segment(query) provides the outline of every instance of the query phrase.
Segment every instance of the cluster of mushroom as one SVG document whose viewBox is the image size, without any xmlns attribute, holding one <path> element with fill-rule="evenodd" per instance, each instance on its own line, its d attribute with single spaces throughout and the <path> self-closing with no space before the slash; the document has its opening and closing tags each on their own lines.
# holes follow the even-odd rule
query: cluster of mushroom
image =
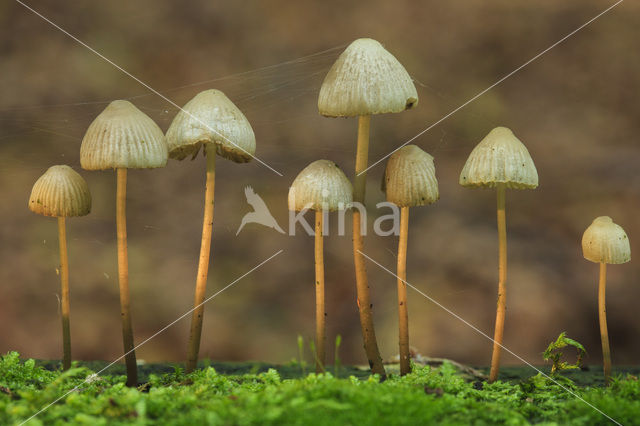
<svg viewBox="0 0 640 426">
<path fill-rule="evenodd" d="M 87 170 L 115 169 L 117 177 L 116 214 L 118 271 L 124 348 L 128 387 L 137 385 L 136 358 L 130 309 L 126 221 L 126 194 L 127 170 L 164 167 L 169 158 L 181 160 L 189 156 L 195 158 L 201 150 L 206 157 L 206 178 L 203 226 L 193 309 L 187 353 L 186 372 L 196 369 L 201 338 L 213 223 L 216 154 L 238 163 L 251 162 L 256 148 L 255 136 L 246 116 L 219 90 L 207 90 L 197 95 L 177 114 L 165 135 L 153 120 L 128 101 L 114 101 L 91 123 L 83 139 L 80 151 L 81 167 Z M 324 372 L 327 310 L 325 304 L 323 237 L 328 212 L 353 207 L 353 249 L 358 307 L 365 350 L 372 372 L 385 376 L 374 327 L 371 298 L 366 274 L 361 213 L 365 207 L 366 177 L 368 165 L 370 115 L 403 111 L 418 105 L 418 95 L 410 76 L 397 59 L 375 40 L 359 39 L 349 45 L 330 69 L 320 89 L 318 104 L 320 114 L 329 117 L 358 117 L 357 147 L 353 185 L 337 165 L 329 160 L 316 160 L 300 172 L 291 185 L 288 198 L 289 209 L 297 211 L 308 209 L 315 210 L 316 372 Z M 527 149 L 509 129 L 497 126 L 472 151 L 461 173 L 459 182 L 462 186 L 493 188 L 497 189 L 497 212 L 499 251 L 498 297 L 490 380 L 497 380 L 498 374 L 506 308 L 506 279 L 507 263 L 505 201 L 506 189 L 532 189 L 538 186 L 538 174 Z M 415 145 L 408 145 L 394 151 L 387 163 L 382 184 L 387 200 L 401 208 L 397 269 L 400 370 L 403 375 L 410 372 L 406 268 L 409 208 L 434 203 L 440 198 L 433 157 Z M 30 209 L 42 215 L 58 217 L 61 266 L 63 340 L 63 368 L 69 368 L 71 361 L 69 321 L 69 283 L 65 217 L 88 215 L 91 208 L 91 197 L 88 186 L 82 177 L 68 166 L 53 166 L 35 183 L 29 202 Z M 624 231 L 607 217 L 600 217 L 584 232 L 583 247 L 585 258 L 600 263 L 600 319 L 606 379 L 611 373 L 604 303 L 606 263 L 622 263 L 630 260 L 629 242 Z"/>
<path fill-rule="evenodd" d="M 399 62 L 375 40 L 360 38 L 347 47 L 329 71 L 320 90 L 318 107 L 321 114 L 330 117 L 358 117 L 358 130 L 353 199 L 353 248 L 358 306 L 365 350 L 373 373 L 385 375 L 375 334 L 371 301 L 365 266 L 361 211 L 364 205 L 368 152 L 370 115 L 403 111 L 418 105 L 418 96 L 410 76 Z M 473 149 L 461 172 L 459 182 L 464 187 L 495 188 L 497 192 L 498 257 L 499 263 L 498 296 L 490 376 L 491 383 L 498 378 L 506 309 L 507 256 L 505 203 L 506 189 L 535 189 L 538 185 L 538 174 L 532 158 L 523 143 L 507 127 L 496 127 Z M 400 372 L 404 375 L 411 371 L 410 365 L 406 279 L 406 263 L 409 207 L 430 204 L 438 200 L 439 194 L 433 158 L 415 145 L 407 145 L 395 151 L 387 162 L 382 188 L 388 200 L 401 208 L 397 271 Z M 307 207 L 316 210 L 316 311 L 317 371 L 323 371 L 325 314 L 324 301 L 324 277 L 321 260 L 322 240 L 319 236 L 323 217 L 317 210 L 322 198 L 311 198 Z M 321 160 L 305 168 L 292 184 L 289 195 L 289 209 L 301 210 L 304 204 L 292 203 L 292 198 L 307 190 L 319 197 L 319 189 L 324 187 L 325 173 L 311 173 L 323 163 L 329 170 L 338 170 L 332 162 Z M 604 284 L 601 284 L 600 309 L 606 381 L 609 377 L 608 344 L 604 314 Z M 628 262 L 629 246 L 626 236 L 608 239 L 627 245 L 618 250 Z M 600 262 L 621 263 L 619 258 L 604 257 Z M 327 192 L 325 196 L 332 200 L 337 194 Z M 589 257 L 585 248 L 585 257 L 592 260 L 601 256 Z"/>
<path fill-rule="evenodd" d="M 116 214 L 117 232 L 117 255 L 124 353 L 128 386 L 137 386 L 137 372 L 129 293 L 126 219 L 126 186 L 128 169 L 147 169 L 165 166 L 169 157 L 181 160 L 190 155 L 195 158 L 201 148 L 207 160 L 204 218 L 200 256 L 197 275 L 195 297 L 187 359 L 187 370 L 191 371 L 196 367 L 202 327 L 203 309 L 210 256 L 210 247 L 213 222 L 213 210 L 216 154 L 239 163 L 250 162 L 255 151 L 255 136 L 249 123 L 240 110 L 219 90 L 207 90 L 194 97 L 175 118 L 168 131 L 166 137 L 154 121 L 128 101 L 121 100 L 113 101 L 90 125 L 83 139 L 80 152 L 81 167 L 87 170 L 115 169 L 117 176 Z M 91 198 L 87 184 L 80 175 L 67 166 L 52 166 L 34 185 L 28 205 L 32 211 L 48 216 L 57 216 L 59 221 L 62 293 L 63 339 L 64 356 L 63 369 L 69 368 L 71 361 L 69 318 L 68 264 L 66 250 L 65 217 L 86 215 L 90 212 Z"/>
</svg>

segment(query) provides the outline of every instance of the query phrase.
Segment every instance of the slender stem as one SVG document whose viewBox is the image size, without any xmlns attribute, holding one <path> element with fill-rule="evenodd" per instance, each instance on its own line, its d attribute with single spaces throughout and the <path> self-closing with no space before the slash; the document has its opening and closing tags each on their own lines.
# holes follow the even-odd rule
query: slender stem
<svg viewBox="0 0 640 426">
<path fill-rule="evenodd" d="M 499 273 L 498 294 L 496 318 L 493 349 L 489 382 L 493 382 L 498 379 L 501 350 L 503 339 L 504 324 L 506 311 L 506 297 L 507 257 L 506 225 L 505 208 L 505 196 L 506 188 L 504 184 L 498 184 L 497 189 L 497 218 L 499 245 Z"/>
<path fill-rule="evenodd" d="M 401 207 L 400 230 L 398 249 L 397 274 L 398 278 L 397 282 L 398 292 L 399 337 L 400 374 L 405 375 L 411 372 L 408 321 L 406 274 L 406 261 L 408 234 L 409 212 L 409 207 Z"/>
<path fill-rule="evenodd" d="M 58 225 L 59 245 L 60 257 L 61 297 L 62 330 L 63 340 L 63 370 L 68 370 L 71 365 L 70 323 L 69 316 L 70 311 L 69 292 L 69 276 L 68 259 L 65 217 L 58 217 Z"/>
<path fill-rule="evenodd" d="M 323 211 L 315 211 L 315 285 L 316 307 L 316 373 L 321 373 L 325 371 L 325 319 L 326 315 L 325 306 L 324 266 L 323 247 Z"/>
<path fill-rule="evenodd" d="M 353 238 L 354 260 L 356 279 L 357 301 L 363 338 L 364 346 L 370 367 L 373 373 L 381 374 L 382 379 L 386 377 L 377 343 L 373 321 L 372 306 L 367 279 L 364 256 L 359 253 L 363 251 L 363 236 L 361 232 L 361 215 L 358 209 L 353 209 Z M 366 170 L 368 162 L 369 128 L 370 124 L 370 116 L 360 116 L 358 123 L 358 134 L 353 201 L 364 205 L 366 180 Z"/>
<path fill-rule="evenodd" d="M 137 386 L 137 374 L 136 357 L 134 349 L 134 344 L 130 306 L 128 270 L 127 238 L 126 221 L 126 198 L 127 168 L 117 168 L 117 190 L 116 211 L 117 233 L 118 259 L 119 284 L 123 338 L 123 342 L 127 375 L 127 386 L 132 387 Z"/>
<path fill-rule="evenodd" d="M 606 263 L 600 263 L 599 282 L 598 302 L 599 312 L 599 321 L 600 327 L 603 358 L 603 364 L 605 380 L 607 387 L 610 383 L 611 367 L 611 361 L 609 341 L 606 316 L 605 298 L 606 288 Z"/>
<path fill-rule="evenodd" d="M 204 214 L 201 244 L 197 276 L 195 293 L 194 308 L 191 324 L 186 367 L 186 372 L 191 373 L 197 366 L 198 358 L 203 322 L 204 307 L 203 303 L 206 295 L 206 289 L 210 259 L 210 251 L 213 228 L 214 200 L 215 178 L 215 165 L 216 153 L 215 146 L 208 144 L 205 145 L 206 157 L 206 182 Z"/>
</svg>

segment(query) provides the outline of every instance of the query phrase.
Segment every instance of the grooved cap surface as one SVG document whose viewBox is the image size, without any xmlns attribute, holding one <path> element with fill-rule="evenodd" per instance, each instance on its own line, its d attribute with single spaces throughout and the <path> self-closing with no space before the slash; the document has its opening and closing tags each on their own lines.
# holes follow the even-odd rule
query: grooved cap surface
<svg viewBox="0 0 640 426">
<path fill-rule="evenodd" d="M 71 167 L 64 165 L 56 165 L 49 168 L 35 183 L 32 189 L 28 205 L 30 210 L 38 214 L 53 217 L 64 217 L 83 216 L 88 214 L 91 209 L 91 195 L 86 181 L 76 172 Z"/>
<path fill-rule="evenodd" d="M 362 38 L 351 43 L 339 57 L 329 71 L 324 80 L 319 93 L 318 108 L 321 115 L 332 117 L 346 117 L 394 112 L 400 112 L 413 107 L 418 103 L 418 97 L 416 89 L 411 78 L 399 61 L 378 42 L 372 39 Z"/>
<path fill-rule="evenodd" d="M 538 187 L 538 174 L 532 159 L 527 149 L 521 141 L 515 136 L 511 130 L 505 127 L 496 127 L 473 149 L 466 162 L 461 173 L 459 181 L 460 185 L 467 187 L 494 187 L 499 183 L 505 184 L 507 188 L 518 189 L 532 189 Z"/>
<path fill-rule="evenodd" d="M 602 216 L 595 219 L 583 234 L 582 243 L 583 255 L 585 259 L 598 263 L 619 264 L 629 262 L 631 258 L 631 253 L 629 240 L 623 228 L 613 222 L 611 218 L 607 216 Z"/>
<path fill-rule="evenodd" d="M 439 199 L 438 183 L 435 174 L 435 167 L 433 157 L 415 145 L 407 145 L 396 151 L 388 160 L 383 178 L 382 189 L 386 194 L 386 200 L 402 207 L 408 207 L 425 205 L 433 203 Z"/>
<path fill-rule="evenodd" d="M 85 134 L 82 143 L 80 153 L 80 160 L 82 168 L 88 170 L 100 170 L 120 168 L 138 169 L 164 167 L 168 157 L 167 148 L 163 132 L 153 120 L 129 102 L 124 100 L 117 100 L 110 103 L 105 110 L 98 115 L 90 125 Z"/>
<path fill-rule="evenodd" d="M 352 185 L 340 168 L 334 162 L 327 160 L 317 160 L 309 165 L 300 172 L 293 182 L 289 190 L 288 197 L 288 206 L 289 210 L 300 211 L 306 208 L 314 210 L 321 210 L 325 209 L 329 211 L 341 210 L 347 208 L 352 202 Z"/>
<path fill-rule="evenodd" d="M 199 93 L 184 106 L 183 110 L 179 111 L 166 134 L 170 158 L 181 160 L 188 156 L 195 158 L 203 145 L 210 143 L 215 144 L 218 155 L 239 163 L 244 163 L 250 161 L 255 153 L 256 146 L 255 135 L 249 122 L 240 110 L 228 99 L 224 93 L 218 90 L 211 89 Z"/>
</svg>

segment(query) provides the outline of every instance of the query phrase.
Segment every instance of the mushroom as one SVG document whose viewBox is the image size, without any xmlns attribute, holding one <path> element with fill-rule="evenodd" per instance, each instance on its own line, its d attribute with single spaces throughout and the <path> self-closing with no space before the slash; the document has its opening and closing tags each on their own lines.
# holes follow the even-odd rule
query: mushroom
<svg viewBox="0 0 640 426">
<path fill-rule="evenodd" d="M 600 327 L 605 381 L 606 385 L 610 384 L 611 366 L 611 361 L 606 316 L 605 300 L 606 284 L 606 264 L 622 264 L 630 261 L 631 255 L 629 240 L 623 228 L 613 222 L 609 216 L 602 216 L 596 218 L 583 234 L 582 241 L 583 257 L 588 260 L 600 264 L 598 300 L 599 320 Z"/>
<path fill-rule="evenodd" d="M 69 315 L 70 311 L 69 292 L 69 271 L 66 232 L 66 217 L 75 217 L 88 215 L 91 209 L 91 195 L 87 184 L 83 178 L 68 165 L 56 165 L 49 168 L 34 184 L 29 200 L 29 209 L 38 214 L 50 217 L 58 217 L 58 231 L 60 258 L 61 297 L 63 355 L 63 370 L 70 369 L 71 363 L 70 324 Z"/>
<path fill-rule="evenodd" d="M 439 198 L 438 184 L 435 175 L 435 169 L 433 157 L 415 145 L 407 145 L 396 151 L 389 159 L 387 163 L 383 181 L 382 189 L 386 194 L 386 200 L 401 207 L 400 230 L 398 247 L 397 270 L 399 336 L 400 374 L 405 375 L 411 372 L 408 324 L 408 313 L 406 292 L 406 262 L 409 216 L 409 207 L 427 205 L 436 202 Z"/>
<path fill-rule="evenodd" d="M 195 293 L 194 309 L 191 323 L 186 366 L 186 373 L 192 372 L 197 365 L 202 329 L 206 288 L 210 258 L 211 239 L 213 226 L 215 173 L 215 164 L 216 154 L 238 163 L 245 163 L 251 161 L 256 147 L 254 133 L 250 124 L 241 111 L 221 91 L 212 89 L 201 92 L 188 102 L 176 116 L 168 129 L 166 136 L 170 157 L 181 161 L 188 156 L 195 158 L 202 147 L 206 160 L 206 185 L 203 227 Z"/>
<path fill-rule="evenodd" d="M 498 376 L 506 307 L 506 292 L 507 258 L 505 208 L 505 193 L 507 188 L 516 189 L 535 189 L 538 185 L 538 174 L 532 159 L 527 149 L 509 128 L 502 127 L 496 127 L 473 149 L 466 162 L 461 173 L 459 181 L 460 185 L 467 187 L 497 188 L 497 219 L 499 243 L 499 283 L 497 308 L 490 376 L 489 382 L 494 382 Z"/>
<path fill-rule="evenodd" d="M 104 111 L 99 114 L 89 126 L 82 141 L 80 152 L 81 168 L 88 170 L 97 170 L 116 169 L 117 177 L 116 212 L 118 261 L 120 302 L 123 331 L 123 342 L 127 375 L 127 386 L 137 386 L 137 375 L 130 305 L 128 271 L 126 218 L 126 195 L 127 169 L 143 169 L 165 167 L 167 160 L 167 148 L 163 133 L 155 122 L 131 103 L 125 100 L 117 100 L 110 103 Z"/>
<path fill-rule="evenodd" d="M 299 211 L 307 209 L 315 210 L 315 275 L 316 319 L 316 372 L 321 373 L 325 371 L 325 322 L 326 314 L 325 307 L 323 241 L 323 215 L 331 211 L 344 210 L 352 201 L 352 185 L 340 168 L 334 162 L 327 160 L 317 160 L 306 167 L 296 177 L 289 190 L 288 197 L 288 210 Z"/>
<path fill-rule="evenodd" d="M 324 80 L 319 93 L 318 106 L 321 115 L 329 117 L 351 117 L 358 116 L 358 131 L 353 198 L 355 207 L 353 211 L 353 245 L 358 307 L 365 349 L 372 372 L 377 373 L 384 377 L 385 373 L 376 339 L 364 258 L 361 253 L 363 249 L 363 236 L 360 231 L 361 225 L 361 214 L 357 204 L 364 206 L 368 155 L 370 116 L 374 114 L 402 112 L 415 106 L 418 101 L 417 92 L 410 76 L 398 60 L 377 41 L 363 37 L 351 43 L 339 57 L 329 71 Z"/>
</svg>

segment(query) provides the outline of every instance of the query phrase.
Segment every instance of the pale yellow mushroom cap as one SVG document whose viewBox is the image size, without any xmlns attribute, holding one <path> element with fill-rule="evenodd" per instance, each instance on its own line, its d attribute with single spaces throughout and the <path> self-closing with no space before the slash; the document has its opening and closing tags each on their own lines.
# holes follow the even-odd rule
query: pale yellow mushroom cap
<svg viewBox="0 0 640 426">
<path fill-rule="evenodd" d="M 188 156 L 195 157 L 203 145 L 209 143 L 215 144 L 217 153 L 223 157 L 239 163 L 244 163 L 250 161 L 255 153 L 256 146 L 255 135 L 249 122 L 240 110 L 228 99 L 224 93 L 218 90 L 211 89 L 199 93 L 184 106 L 183 110 L 179 111 L 166 134 L 170 158 L 181 160 Z"/>
<path fill-rule="evenodd" d="M 120 168 L 138 169 L 164 167 L 167 161 L 168 155 L 164 134 L 155 122 L 131 103 L 125 100 L 117 100 L 110 103 L 105 110 L 96 117 L 87 130 L 82 141 L 80 152 L 80 160 L 82 168 L 88 170 L 100 170 Z"/>
<path fill-rule="evenodd" d="M 351 43 L 339 57 L 329 71 L 324 80 L 319 93 L 318 108 L 321 115 L 332 117 L 347 117 L 387 113 L 391 112 L 396 113 L 414 107 L 418 102 L 418 97 L 416 89 L 411 78 L 399 61 L 378 42 L 372 39 L 362 38 Z"/>
<path fill-rule="evenodd" d="M 629 240 L 623 228 L 613 222 L 611 218 L 607 216 L 602 216 L 595 219 L 583 234 L 582 243 L 583 254 L 584 258 L 596 263 L 619 264 L 629 262 L 631 258 L 631 253 Z"/>
<path fill-rule="evenodd" d="M 56 165 L 49 168 L 35 183 L 32 189 L 28 205 L 30 210 L 38 214 L 53 217 L 64 217 L 83 216 L 88 214 L 91 209 L 91 195 L 86 181 L 75 171 L 71 167 L 64 165 Z"/>
<path fill-rule="evenodd" d="M 515 136 L 511 130 L 505 127 L 496 127 L 475 147 L 469 156 L 462 170 L 459 181 L 460 185 L 467 187 L 494 187 L 499 183 L 505 184 L 507 188 L 518 189 L 532 189 L 538 187 L 538 174 L 533 161 L 527 149 L 521 141 Z"/>
<path fill-rule="evenodd" d="M 388 160 L 383 179 L 382 189 L 386 194 L 386 200 L 402 207 L 408 207 L 425 205 L 433 203 L 439 199 L 438 183 L 435 174 L 434 158 L 416 145 L 407 145 L 396 151 Z"/>
<path fill-rule="evenodd" d="M 341 210 L 347 208 L 351 204 L 353 191 L 351 183 L 342 171 L 334 162 L 327 160 L 317 160 L 309 165 L 300 172 L 293 182 L 289 190 L 288 199 L 288 204 L 289 210 L 300 211 L 306 208 L 314 210 L 321 210 L 325 209 L 329 211 Z"/>
</svg>

